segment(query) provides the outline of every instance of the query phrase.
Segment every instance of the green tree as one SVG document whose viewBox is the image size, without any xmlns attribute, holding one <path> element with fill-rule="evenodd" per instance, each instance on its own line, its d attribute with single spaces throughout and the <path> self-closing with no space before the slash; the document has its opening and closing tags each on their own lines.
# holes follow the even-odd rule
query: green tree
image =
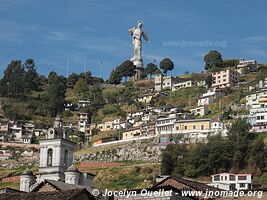
<svg viewBox="0 0 267 200">
<path fill-rule="evenodd" d="M 212 75 L 208 75 L 205 80 L 205 82 L 209 89 L 212 85 L 213 81 Z"/>
<path fill-rule="evenodd" d="M 123 104 L 131 105 L 136 103 L 136 99 L 138 95 L 138 91 L 139 92 L 137 88 L 136 88 L 132 82 L 128 82 L 130 83 L 127 83 L 125 88 L 124 88 L 120 94 L 119 101 L 120 99 L 120 103 L 125 103 Z"/>
<path fill-rule="evenodd" d="M 77 95 L 75 96 L 82 97 L 83 93 L 86 93 L 84 92 L 88 91 L 88 87 L 86 82 L 87 81 L 82 78 L 80 78 L 76 83 L 74 87 L 74 93 Z"/>
<path fill-rule="evenodd" d="M 164 74 L 165 74 L 166 76 L 168 71 L 172 71 L 174 69 L 174 65 L 171 59 L 167 58 L 165 58 L 161 60 L 160 64 L 160 68 L 162 69 Z"/>
<path fill-rule="evenodd" d="M 2 81 L 2 87 L 0 88 L 4 89 L 0 92 L 5 96 L 11 97 L 13 98 L 17 98 L 24 97 L 26 93 L 25 78 L 25 71 L 20 60 L 13 60 L 8 65 L 5 71 L 4 70 L 4 75 Z"/>
<path fill-rule="evenodd" d="M 220 53 L 221 52 L 215 51 L 217 50 L 213 50 L 209 51 L 204 57 L 205 67 L 206 70 L 211 70 L 213 68 L 222 68 L 223 66 L 223 62 L 222 57 Z"/>
<path fill-rule="evenodd" d="M 36 70 L 35 64 L 33 59 L 27 59 L 25 62 L 24 67 L 26 72 L 25 75 L 25 86 L 27 91 L 37 91 L 39 87 L 40 83 L 39 75 Z"/>
<path fill-rule="evenodd" d="M 223 62 L 223 66 L 224 68 L 235 67 L 238 65 L 239 61 L 239 59 L 224 59 Z"/>
<path fill-rule="evenodd" d="M 114 85 L 120 84 L 122 79 L 122 75 L 121 74 L 117 68 L 114 68 L 110 74 L 108 82 L 111 84 L 116 84 Z"/>
<path fill-rule="evenodd" d="M 73 73 L 69 75 L 67 79 L 67 86 L 72 88 L 73 87 L 74 87 L 76 83 L 79 79 L 79 75 L 75 73 Z"/>
<path fill-rule="evenodd" d="M 48 84 L 49 82 L 47 93 L 47 106 L 49 110 L 50 115 L 53 117 L 54 117 L 59 113 L 63 111 L 64 107 L 65 99 L 66 85 L 65 85 L 63 80 L 54 72 L 50 72 L 49 76 L 48 77 Z"/>
<path fill-rule="evenodd" d="M 118 74 L 119 72 L 121 76 L 124 77 L 125 77 L 126 82 L 127 80 L 127 78 L 130 77 L 134 76 L 136 72 L 136 67 L 132 61 L 127 60 L 125 61 L 119 66 L 118 66 L 117 70 L 118 68 Z"/>
<path fill-rule="evenodd" d="M 267 167 L 267 149 L 262 138 L 256 138 L 255 133 L 250 132 L 250 125 L 243 119 L 237 119 L 232 125 L 228 132 L 228 137 L 222 138 L 220 134 L 208 137 L 208 142 L 195 144 L 194 146 L 186 147 L 181 155 L 181 151 L 176 151 L 175 149 L 182 144 L 173 144 L 164 150 L 162 156 L 162 172 L 166 174 L 178 174 L 184 176 L 194 177 L 201 176 L 207 176 L 215 173 L 219 173 L 225 171 L 235 171 L 237 172 L 245 170 L 251 172 L 261 173 Z"/>
<path fill-rule="evenodd" d="M 166 149 L 163 151 L 162 158 L 162 163 L 161 170 L 162 174 L 167 175 L 172 175 L 175 169 L 178 171 L 181 169 L 180 167 L 181 162 L 180 162 L 185 156 L 187 152 L 186 145 L 183 144 L 179 145 L 173 144 L 169 144 L 171 145 L 167 145 Z M 182 169 L 181 171 L 183 171 Z"/>
<path fill-rule="evenodd" d="M 152 75 L 155 75 L 158 69 L 156 64 L 152 63 L 148 63 L 145 69 L 145 74 L 151 75 L 150 76 L 151 79 Z"/>
</svg>

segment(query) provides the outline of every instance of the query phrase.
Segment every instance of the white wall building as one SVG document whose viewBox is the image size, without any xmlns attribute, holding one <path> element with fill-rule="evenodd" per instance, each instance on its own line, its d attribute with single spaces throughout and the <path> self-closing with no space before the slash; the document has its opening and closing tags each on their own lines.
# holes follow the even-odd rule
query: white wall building
<svg viewBox="0 0 267 200">
<path fill-rule="evenodd" d="M 257 64 L 256 60 L 247 60 L 241 59 L 240 58 L 239 63 L 237 66 L 237 72 L 239 72 L 241 74 L 245 74 L 247 72 L 256 72 L 257 70 Z"/>
<path fill-rule="evenodd" d="M 212 178 L 212 183 L 208 185 L 210 185 L 216 188 L 218 188 L 229 191 L 234 190 L 245 190 L 252 189 L 252 175 L 250 174 L 239 174 L 223 173 L 219 173 L 221 174 L 216 174 L 211 176 Z"/>
<path fill-rule="evenodd" d="M 198 106 L 208 105 L 215 102 L 217 100 L 225 95 L 225 93 L 219 90 L 215 90 L 217 91 L 207 91 L 206 93 L 202 94 L 202 95 L 198 100 Z"/>
<path fill-rule="evenodd" d="M 259 80 L 259 82 L 258 86 L 259 90 L 262 90 L 267 89 L 267 78 L 266 78 L 262 80 Z"/>
<path fill-rule="evenodd" d="M 130 123 L 126 120 L 119 119 L 115 119 L 113 122 L 113 128 L 114 130 L 125 129 L 129 128 L 131 125 L 131 123 Z"/>
<path fill-rule="evenodd" d="M 186 88 L 191 87 L 196 85 L 197 84 L 193 81 L 191 80 L 187 80 L 189 81 L 186 81 L 178 83 L 173 84 L 172 89 L 172 91 L 176 91 L 182 88 Z"/>
<path fill-rule="evenodd" d="M 161 134 L 163 132 L 169 132 L 171 133 L 173 131 L 174 127 L 174 123 L 176 119 L 177 115 L 175 114 L 169 114 L 168 116 L 164 117 L 159 117 L 156 122 L 156 134 Z"/>
<path fill-rule="evenodd" d="M 172 76 L 164 76 L 163 74 L 159 74 L 155 76 L 155 90 L 157 91 L 161 91 L 163 89 L 172 89 L 172 88 L 175 83 L 177 83 L 177 78 L 176 78 Z"/>
<path fill-rule="evenodd" d="M 82 99 L 78 101 L 78 108 L 85 107 L 90 105 L 90 101 L 85 99 Z"/>
<path fill-rule="evenodd" d="M 88 113 L 77 113 L 77 117 L 78 131 L 85 133 L 86 132 L 86 128 L 89 124 L 89 117 Z"/>
<path fill-rule="evenodd" d="M 261 117 L 259 116 L 264 115 L 267 111 L 267 90 L 263 90 L 246 96 L 246 106 L 249 111 L 250 111 L 247 117 L 250 124 L 254 126 L 254 125 L 258 124 L 262 124 Z M 263 114 L 259 114 L 262 113 L 264 113 Z M 259 129 L 261 128 L 259 127 L 258 127 Z"/>
<path fill-rule="evenodd" d="M 212 75 L 213 82 L 212 83 L 212 87 L 216 89 L 222 88 L 231 87 L 238 83 L 239 82 L 239 78 L 240 74 L 234 70 L 227 69 L 227 70 L 217 72 L 213 72 Z"/>
<path fill-rule="evenodd" d="M 207 115 L 208 113 L 208 107 L 206 106 L 200 106 L 192 109 L 190 109 L 190 112 L 197 116 L 202 116 L 200 117 Z"/>
</svg>

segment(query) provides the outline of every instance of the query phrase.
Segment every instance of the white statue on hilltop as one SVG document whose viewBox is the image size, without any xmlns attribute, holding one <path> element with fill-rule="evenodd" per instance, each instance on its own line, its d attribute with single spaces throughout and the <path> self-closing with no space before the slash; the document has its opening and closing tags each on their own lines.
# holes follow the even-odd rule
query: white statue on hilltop
<svg viewBox="0 0 267 200">
<path fill-rule="evenodd" d="M 143 23 L 141 20 L 139 20 L 136 28 L 134 27 L 130 28 L 129 31 L 132 37 L 132 41 L 134 49 L 133 58 L 132 56 L 131 61 L 141 61 L 142 63 L 142 36 L 147 42 L 148 40 L 147 33 L 146 31 L 142 31 Z"/>
</svg>

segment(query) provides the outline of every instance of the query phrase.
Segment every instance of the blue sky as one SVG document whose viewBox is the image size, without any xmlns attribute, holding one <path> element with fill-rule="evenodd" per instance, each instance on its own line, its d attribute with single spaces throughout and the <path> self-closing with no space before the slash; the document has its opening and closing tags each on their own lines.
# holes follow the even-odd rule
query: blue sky
<svg viewBox="0 0 267 200">
<path fill-rule="evenodd" d="M 101 75 L 106 79 L 113 68 L 132 56 L 132 49 L 131 38 L 128 32 L 128 28 L 135 26 L 138 19 L 143 19 L 145 28 L 148 32 L 150 42 L 143 45 L 143 55 L 145 64 L 154 60 L 158 63 L 163 57 L 170 57 L 175 62 L 175 68 L 171 74 L 175 75 L 182 74 L 186 71 L 203 71 L 203 55 L 213 48 L 222 53 L 223 58 L 236 58 L 255 59 L 260 63 L 267 63 L 267 16 L 266 12 L 267 2 L 258 0 L 245 0 L 241 1 L 233 0 L 216 1 L 212 0 L 197 1 L 189 0 L 171 0 L 167 1 L 155 0 L 112 0 L 71 0 L 0 0 L 0 70 L 1 74 L 11 60 L 31 58 L 35 60 L 39 72 L 45 75 L 52 70 L 64 75 L 67 75 L 67 60 L 69 60 L 69 68 L 68 73 L 83 71 L 86 57 L 85 68 L 97 76 Z M 102 74 L 100 68 L 101 60 L 103 64 Z"/>
</svg>

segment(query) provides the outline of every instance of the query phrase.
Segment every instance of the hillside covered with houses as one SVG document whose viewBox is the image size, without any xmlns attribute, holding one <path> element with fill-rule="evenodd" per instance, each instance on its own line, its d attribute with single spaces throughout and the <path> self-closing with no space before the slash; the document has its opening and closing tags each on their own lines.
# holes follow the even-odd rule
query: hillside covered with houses
<svg viewBox="0 0 267 200">
<path fill-rule="evenodd" d="M 35 162 L 39 155 L 38 151 L 40 141 L 46 139 L 52 130 L 62 129 L 63 133 L 68 135 L 70 140 L 77 143 L 75 157 L 76 162 L 129 162 L 154 163 L 157 169 L 157 174 L 180 174 L 184 176 L 196 178 L 223 172 L 246 173 L 254 174 L 257 178 L 257 183 L 263 187 L 266 183 L 267 105 L 267 65 L 258 63 L 254 60 L 214 58 L 213 54 L 220 54 L 216 51 L 210 51 L 205 57 L 205 71 L 199 72 L 187 72 L 183 75 L 171 76 L 166 74 L 176 66 L 171 62 L 160 62 L 160 68 L 154 63 L 149 63 L 144 70 L 142 80 L 133 81 L 122 72 L 117 74 L 113 70 L 110 75 L 110 79 L 105 81 L 100 78 L 92 76 L 90 72 L 77 74 L 73 73 L 68 78 L 51 71 L 48 77 L 38 74 L 33 60 L 29 59 L 24 63 L 18 60 L 12 61 L 7 67 L 0 83 L 1 105 L 1 116 L 0 137 L 1 143 L 0 156 L 1 160 L 0 167 L 9 169 L 3 171 L 2 177 L 10 176 L 14 173 L 19 175 L 26 164 L 34 169 L 39 164 Z M 199 169 L 199 165 L 189 164 L 196 162 L 202 162 L 203 157 L 196 152 L 204 155 L 207 150 L 210 156 L 214 151 L 225 152 L 225 157 L 212 157 L 204 161 L 211 167 Z M 101 186 L 105 181 L 104 173 L 87 168 L 82 169 L 100 175 L 96 179 L 96 184 Z M 245 143 L 251 147 L 233 150 L 244 154 L 232 154 L 230 150 Z M 124 62 L 120 65 L 126 70 L 130 63 Z M 177 162 L 177 157 L 181 158 L 183 164 L 172 165 Z M 114 188 L 124 186 L 119 184 L 108 187 Z M 21 81 L 28 83 L 21 87 Z M 213 163 L 213 159 L 218 159 L 218 163 Z M 147 173 L 152 173 L 150 165 Z M 228 165 L 220 166 L 225 161 Z M 9 161 L 15 159 L 17 163 Z"/>
</svg>

